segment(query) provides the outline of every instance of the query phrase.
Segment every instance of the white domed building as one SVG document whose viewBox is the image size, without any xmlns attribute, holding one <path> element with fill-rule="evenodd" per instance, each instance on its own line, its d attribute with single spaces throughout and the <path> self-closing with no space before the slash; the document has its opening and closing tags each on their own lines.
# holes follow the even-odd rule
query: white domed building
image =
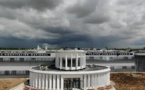
<svg viewBox="0 0 145 90">
<path fill-rule="evenodd" d="M 110 68 L 105 66 L 90 65 L 86 65 L 86 52 L 82 50 L 59 50 L 56 54 L 55 64 L 53 65 L 48 66 L 47 64 L 31 68 L 30 71 L 30 86 L 33 88 L 43 90 L 89 90 L 87 89 L 94 90 L 98 90 L 98 88 L 102 87 L 106 87 L 106 85 L 110 85 Z"/>
</svg>

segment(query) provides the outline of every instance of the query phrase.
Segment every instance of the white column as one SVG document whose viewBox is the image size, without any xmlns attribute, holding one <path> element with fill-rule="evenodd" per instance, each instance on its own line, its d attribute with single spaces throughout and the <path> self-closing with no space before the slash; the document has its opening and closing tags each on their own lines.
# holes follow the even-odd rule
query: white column
<svg viewBox="0 0 145 90">
<path fill-rule="evenodd" d="M 90 74 L 88 74 L 88 88 L 90 88 Z"/>
<path fill-rule="evenodd" d="M 91 76 L 92 78 L 91 80 L 92 84 L 91 82 L 91 87 L 94 88 L 94 74 L 92 74 Z"/>
<path fill-rule="evenodd" d="M 102 72 L 100 75 L 100 83 L 102 87 Z"/>
<path fill-rule="evenodd" d="M 97 83 L 98 77 L 97 79 L 97 74 L 95 74 L 95 88 L 99 87 L 98 86 L 98 81 Z"/>
<path fill-rule="evenodd" d="M 65 68 L 67 71 L 67 65 L 68 67 L 67 62 L 67 54 L 65 57 Z"/>
<path fill-rule="evenodd" d="M 110 72 L 106 72 L 109 74 L 107 74 L 108 78 L 107 76 L 108 79 L 108 82 L 106 83 L 110 84 Z"/>
<path fill-rule="evenodd" d="M 49 90 L 52 90 L 52 75 L 49 75 Z"/>
<path fill-rule="evenodd" d="M 102 85 L 104 85 L 104 82 L 107 80 L 104 80 L 104 75 L 106 74 L 102 73 Z"/>
<path fill-rule="evenodd" d="M 83 67 L 83 55 L 81 55 L 80 66 L 82 69 Z"/>
<path fill-rule="evenodd" d="M 106 79 L 105 83 L 107 86 L 108 82 L 108 72 L 105 72 L 105 77 L 104 78 Z"/>
<path fill-rule="evenodd" d="M 60 57 L 60 69 L 62 69 L 62 57 Z"/>
<path fill-rule="evenodd" d="M 57 90 L 60 90 L 60 85 L 59 87 L 60 81 L 60 77 L 61 76 L 57 75 Z"/>
<path fill-rule="evenodd" d="M 98 86 L 98 74 L 96 74 L 96 89 Z"/>
<path fill-rule="evenodd" d="M 93 74 L 91 74 L 91 88 L 93 88 Z"/>
<path fill-rule="evenodd" d="M 78 54 L 77 52 L 76 63 L 76 70 L 78 66 Z"/>
<path fill-rule="evenodd" d="M 36 72 L 35 75 L 35 88 L 38 88 L 38 76 Z"/>
<path fill-rule="evenodd" d="M 72 69 L 72 53 L 71 55 L 71 71 Z"/>
<path fill-rule="evenodd" d="M 39 89 L 41 89 L 41 74 L 37 74 L 39 75 Z"/>
<path fill-rule="evenodd" d="M 32 86 L 32 72 L 30 72 L 30 86 Z"/>
<path fill-rule="evenodd" d="M 97 77 L 98 86 L 100 86 L 100 74 L 98 72 Z"/>
<path fill-rule="evenodd" d="M 45 86 L 46 84 L 45 89 L 48 90 L 48 74 L 45 75 L 46 79 L 45 77 L 46 82 L 45 80 L 46 83 Z"/>
<path fill-rule="evenodd" d="M 31 85 L 33 88 L 33 73 L 31 73 Z"/>
<path fill-rule="evenodd" d="M 98 76 L 99 82 L 99 86 L 101 86 L 101 75 L 99 73 L 99 78 Z"/>
<path fill-rule="evenodd" d="M 84 68 L 86 65 L 86 59 L 84 54 L 84 61 L 83 59 L 84 64 Z"/>
<path fill-rule="evenodd" d="M 33 73 L 33 87 L 35 87 L 35 73 Z"/>
<path fill-rule="evenodd" d="M 45 74 L 42 74 L 42 89 L 45 89 L 45 84 L 44 86 L 45 82 Z"/>
<path fill-rule="evenodd" d="M 63 84 L 64 86 L 64 81 L 61 75 L 61 90 L 65 89 L 64 88 L 64 87 Z"/>
<path fill-rule="evenodd" d="M 80 55 L 80 59 L 79 63 L 80 61 L 80 66 L 79 66 L 81 69 L 82 65 L 81 67 L 82 61 L 82 55 Z"/>
<path fill-rule="evenodd" d="M 55 65 L 58 69 L 58 57 L 56 57 L 55 61 Z"/>
<path fill-rule="evenodd" d="M 53 75 L 53 90 L 56 90 L 55 84 L 56 86 L 56 75 Z"/>
<path fill-rule="evenodd" d="M 88 90 L 86 88 L 86 84 L 87 80 L 86 79 L 86 75 L 84 75 L 84 82 L 83 80 L 84 85 L 84 89 L 82 90 Z"/>
<path fill-rule="evenodd" d="M 39 74 L 37 72 L 37 85 L 36 83 L 37 86 L 35 87 L 39 88 Z"/>
</svg>

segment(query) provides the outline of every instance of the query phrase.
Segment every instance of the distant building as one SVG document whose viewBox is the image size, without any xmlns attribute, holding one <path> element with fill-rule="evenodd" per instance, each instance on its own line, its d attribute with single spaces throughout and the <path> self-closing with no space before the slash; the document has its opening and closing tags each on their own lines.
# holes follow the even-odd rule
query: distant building
<svg viewBox="0 0 145 90">
<path fill-rule="evenodd" d="M 136 71 L 141 72 L 145 72 L 145 50 L 142 50 L 137 53 L 135 53 L 135 61 Z"/>
<path fill-rule="evenodd" d="M 58 50 L 45 50 L 39 47 L 37 48 L 39 49 L 31 50 L 0 50 L 0 73 L 1 77 L 2 75 L 6 76 L 11 75 L 28 75 L 29 73 L 29 69 L 32 67 L 40 65 L 47 63 L 48 64 L 52 64 L 55 60 L 56 55 Z M 86 55 L 86 59 L 87 65 L 90 64 L 101 65 L 110 66 L 111 70 L 122 69 L 126 70 L 129 69 L 133 69 L 133 71 L 135 67 L 134 62 L 134 54 L 133 52 L 121 51 L 119 52 L 115 50 L 103 50 L 105 51 L 97 50 L 84 50 Z M 71 49 L 67 49 L 65 50 L 69 50 Z M 59 49 L 62 50 L 64 49 Z"/>
</svg>

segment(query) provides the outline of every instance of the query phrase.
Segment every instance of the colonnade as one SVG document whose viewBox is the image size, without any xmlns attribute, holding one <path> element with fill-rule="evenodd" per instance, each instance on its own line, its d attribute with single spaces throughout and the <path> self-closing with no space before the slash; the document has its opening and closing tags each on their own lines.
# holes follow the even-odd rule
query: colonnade
<svg viewBox="0 0 145 90">
<path fill-rule="evenodd" d="M 66 55 L 68 54 L 62 56 L 58 56 L 55 61 L 55 67 L 60 69 L 69 70 L 75 70 L 82 69 L 86 67 L 86 56 L 84 55 L 77 55 L 79 54 L 73 55 L 74 54 Z M 73 65 L 74 63 L 72 62 L 75 62 L 75 65 Z M 70 65 L 71 66 L 68 65 L 69 63 Z M 65 60 L 64 62 L 62 61 Z M 69 61 L 70 59 L 70 63 Z"/>
<path fill-rule="evenodd" d="M 30 72 L 30 86 L 34 88 L 48 90 L 63 90 L 63 77 L 62 79 L 61 75 L 56 75 L 46 74 L 36 73 Z"/>
<path fill-rule="evenodd" d="M 30 86 L 34 88 L 48 90 L 64 90 L 64 79 L 66 75 L 56 75 L 40 73 L 30 72 Z M 87 74 L 82 74 L 77 77 L 77 78 L 80 78 L 80 82 L 81 86 L 82 89 L 85 90 L 93 88 L 96 89 L 96 88 L 110 84 L 110 72 L 108 71 L 106 72 L 101 73 Z M 68 78 L 74 78 L 74 77 L 69 76 L 71 77 Z M 67 74 L 67 79 L 68 77 L 68 76 Z M 76 77 L 77 76 L 73 75 L 74 76 Z"/>
<path fill-rule="evenodd" d="M 84 85 L 83 83 L 84 87 L 83 85 L 83 90 L 91 89 L 95 89 L 99 87 L 106 86 L 104 85 L 109 85 L 110 83 L 110 72 L 102 72 L 104 73 L 94 74 L 89 74 L 83 75 L 83 81 Z"/>
</svg>

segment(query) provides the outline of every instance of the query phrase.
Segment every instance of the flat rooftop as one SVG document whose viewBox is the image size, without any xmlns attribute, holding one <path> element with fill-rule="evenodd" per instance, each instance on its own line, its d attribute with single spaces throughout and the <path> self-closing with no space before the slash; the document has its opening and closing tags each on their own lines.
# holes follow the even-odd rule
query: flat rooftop
<svg viewBox="0 0 145 90">
<path fill-rule="evenodd" d="M 55 65 L 45 66 L 47 65 L 43 65 L 41 66 L 33 67 L 32 69 L 36 70 L 49 71 L 67 71 L 65 72 L 70 71 L 68 72 L 73 71 L 92 71 L 101 70 L 109 68 L 105 66 L 93 65 L 86 65 L 86 68 L 78 70 L 64 70 L 55 68 Z"/>
</svg>

